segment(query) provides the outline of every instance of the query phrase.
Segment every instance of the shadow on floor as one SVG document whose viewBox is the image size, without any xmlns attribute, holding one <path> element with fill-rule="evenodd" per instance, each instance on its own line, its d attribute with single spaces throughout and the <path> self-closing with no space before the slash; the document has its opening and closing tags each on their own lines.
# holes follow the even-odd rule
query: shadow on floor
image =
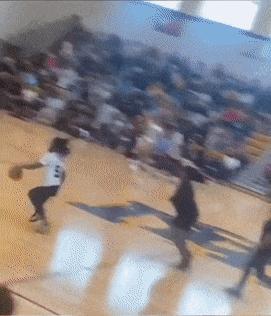
<svg viewBox="0 0 271 316">
<path fill-rule="evenodd" d="M 201 247 L 207 250 L 207 256 L 236 268 L 242 269 L 246 263 L 255 245 L 255 243 L 239 235 L 218 227 L 202 223 L 199 223 L 197 227 L 193 229 L 192 233 L 189 240 Z M 113 223 L 120 223 L 129 217 L 154 216 L 158 218 L 170 226 L 174 217 L 173 216 L 138 202 L 131 201 L 128 206 L 117 206 L 93 207 L 83 203 L 73 202 L 67 202 L 71 205 L 100 218 Z M 150 232 L 160 236 L 170 241 L 174 242 L 170 236 L 170 228 L 163 229 L 147 227 L 140 227 Z M 220 246 L 222 242 L 240 249 L 241 250 L 231 250 L 232 247 Z"/>
<path fill-rule="evenodd" d="M 102 206 L 94 207 L 83 203 L 73 202 L 69 202 L 67 203 L 81 210 L 89 213 L 100 218 L 113 223 L 120 223 L 127 218 L 132 217 L 150 216 L 151 215 L 155 216 L 159 218 L 163 218 L 164 221 L 168 223 L 173 217 L 161 211 L 152 208 L 142 204 L 135 202 L 129 202 L 129 206 Z"/>
</svg>

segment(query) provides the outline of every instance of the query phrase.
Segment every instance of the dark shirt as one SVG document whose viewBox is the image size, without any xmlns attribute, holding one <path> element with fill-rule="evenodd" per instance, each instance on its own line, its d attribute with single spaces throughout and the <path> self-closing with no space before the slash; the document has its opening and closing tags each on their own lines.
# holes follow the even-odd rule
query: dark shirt
<svg viewBox="0 0 271 316">
<path fill-rule="evenodd" d="M 174 195 L 171 200 L 176 209 L 178 215 L 175 219 L 175 224 L 180 228 L 186 230 L 190 230 L 192 226 L 196 223 L 198 216 L 199 212 L 194 198 L 194 193 L 192 185 L 190 180 L 185 176 L 179 187 Z"/>
<path fill-rule="evenodd" d="M 260 240 L 260 242 L 258 248 L 259 251 L 268 252 L 269 256 L 271 253 L 271 220 L 269 220 L 264 224 L 263 228 L 262 233 Z"/>
</svg>

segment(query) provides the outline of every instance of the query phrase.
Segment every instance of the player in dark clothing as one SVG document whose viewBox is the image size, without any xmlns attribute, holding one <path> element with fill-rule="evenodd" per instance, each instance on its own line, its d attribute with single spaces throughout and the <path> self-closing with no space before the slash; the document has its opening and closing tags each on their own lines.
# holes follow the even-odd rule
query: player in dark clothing
<svg viewBox="0 0 271 316">
<path fill-rule="evenodd" d="M 173 204 L 176 210 L 177 215 L 173 222 L 171 226 L 172 239 L 173 239 L 182 257 L 182 261 L 178 267 L 181 269 L 185 269 L 189 267 L 191 259 L 191 255 L 190 251 L 186 248 L 186 240 L 188 237 L 192 227 L 196 224 L 198 217 L 199 213 L 197 205 L 195 200 L 193 187 L 191 181 L 195 181 L 197 182 L 204 183 L 206 178 L 198 169 L 189 166 L 185 166 L 182 171 L 181 182 L 175 193 L 170 200 Z"/>
<path fill-rule="evenodd" d="M 260 281 L 266 282 L 265 267 L 271 257 L 271 220 L 268 220 L 264 225 L 262 230 L 262 234 L 258 245 L 256 249 L 244 270 L 243 276 L 241 278 L 238 284 L 234 288 L 230 288 L 226 290 L 229 294 L 238 297 L 242 295 L 242 291 L 251 272 L 251 269 L 254 268 L 257 276 Z"/>
</svg>

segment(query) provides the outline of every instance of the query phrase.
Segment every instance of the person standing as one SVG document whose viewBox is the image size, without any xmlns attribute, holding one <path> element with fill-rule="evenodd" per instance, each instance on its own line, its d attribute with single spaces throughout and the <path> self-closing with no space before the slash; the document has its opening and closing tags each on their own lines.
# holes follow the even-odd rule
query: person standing
<svg viewBox="0 0 271 316">
<path fill-rule="evenodd" d="M 192 227 L 196 225 L 199 214 L 198 208 L 195 199 L 193 187 L 191 181 L 195 181 L 201 183 L 205 183 L 205 177 L 198 169 L 191 166 L 187 166 L 182 168 L 181 175 L 181 182 L 175 193 L 170 200 L 176 209 L 177 215 L 172 222 L 170 227 L 172 238 L 182 257 L 182 261 L 177 267 L 180 269 L 187 269 L 190 265 L 192 256 L 190 252 L 187 247 L 186 242 L 190 234 Z"/>
<path fill-rule="evenodd" d="M 247 281 L 250 275 L 252 269 L 255 269 L 257 277 L 261 282 L 266 282 L 267 278 L 265 274 L 265 267 L 268 263 L 271 258 L 271 219 L 264 223 L 261 236 L 259 243 L 247 264 L 245 267 L 243 274 L 238 283 L 235 287 L 230 288 L 226 289 L 227 293 L 233 296 L 240 297 Z"/>
</svg>

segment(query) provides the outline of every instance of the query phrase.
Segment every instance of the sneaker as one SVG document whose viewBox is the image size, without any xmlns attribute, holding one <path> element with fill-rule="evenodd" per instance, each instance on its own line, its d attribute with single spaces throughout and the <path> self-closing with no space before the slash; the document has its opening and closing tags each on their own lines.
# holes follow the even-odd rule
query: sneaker
<svg viewBox="0 0 271 316">
<path fill-rule="evenodd" d="M 39 220 L 40 220 L 40 216 L 37 214 L 33 214 L 29 220 L 31 222 L 35 222 Z"/>
<path fill-rule="evenodd" d="M 36 227 L 35 226 L 35 231 L 40 234 L 47 234 L 49 232 L 50 228 L 50 227 L 49 223 L 45 220 L 39 220 Z"/>
</svg>

